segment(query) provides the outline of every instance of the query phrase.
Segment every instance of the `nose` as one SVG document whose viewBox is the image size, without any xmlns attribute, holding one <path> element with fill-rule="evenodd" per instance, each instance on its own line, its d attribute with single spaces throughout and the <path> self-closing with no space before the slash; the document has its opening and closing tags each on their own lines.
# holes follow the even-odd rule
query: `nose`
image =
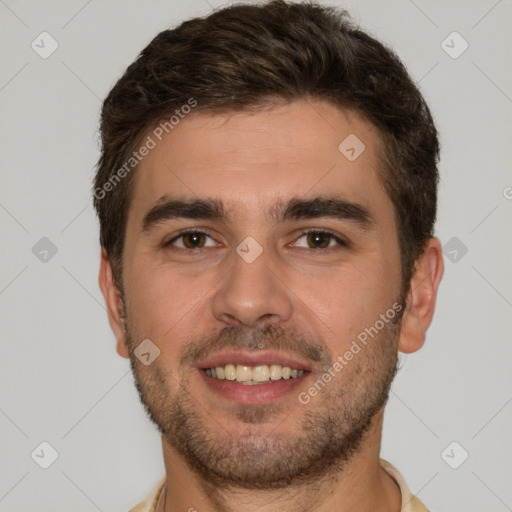
<svg viewBox="0 0 512 512">
<path fill-rule="evenodd" d="M 250 327 L 257 327 L 265 325 L 286 322 L 292 315 L 293 308 L 292 293 L 285 283 L 284 275 L 280 277 L 278 267 L 269 251 L 264 250 L 253 262 L 248 262 L 237 253 L 232 254 L 233 263 L 227 275 L 213 297 L 212 305 L 214 317 L 229 325 L 242 325 Z"/>
</svg>

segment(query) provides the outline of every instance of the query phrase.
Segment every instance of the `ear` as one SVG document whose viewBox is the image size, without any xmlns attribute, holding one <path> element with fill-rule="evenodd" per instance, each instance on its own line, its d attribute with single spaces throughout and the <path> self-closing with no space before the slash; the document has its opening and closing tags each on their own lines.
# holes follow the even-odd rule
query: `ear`
<svg viewBox="0 0 512 512">
<path fill-rule="evenodd" d="M 113 278 L 113 274 L 110 261 L 104 248 L 102 247 L 99 277 L 99 284 L 106 303 L 109 321 L 111 327 L 117 342 L 117 352 L 121 357 L 129 358 L 129 354 L 126 342 L 126 336 L 125 321 L 123 315 L 123 307 L 121 295 L 119 289 L 115 283 Z"/>
<path fill-rule="evenodd" d="M 411 281 L 402 322 L 402 327 L 398 347 L 399 351 L 406 353 L 411 353 L 420 349 L 424 344 L 427 330 L 431 323 L 435 308 L 437 293 L 444 269 L 441 242 L 436 238 L 431 238 L 424 251 L 418 259 L 415 268 Z"/>
</svg>

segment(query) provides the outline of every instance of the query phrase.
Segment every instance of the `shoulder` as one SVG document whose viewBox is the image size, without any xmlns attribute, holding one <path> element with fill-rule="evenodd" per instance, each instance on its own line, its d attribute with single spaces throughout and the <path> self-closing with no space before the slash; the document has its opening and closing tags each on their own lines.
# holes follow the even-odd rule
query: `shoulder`
<svg viewBox="0 0 512 512">
<path fill-rule="evenodd" d="M 380 459 L 380 465 L 395 481 L 399 486 L 402 496 L 402 505 L 401 512 L 428 512 L 428 510 L 418 498 L 411 493 L 403 477 L 397 469 L 387 461 Z"/>
<path fill-rule="evenodd" d="M 155 485 L 150 492 L 146 499 L 138 504 L 134 507 L 129 510 L 129 512 L 155 512 L 158 499 L 160 495 L 165 484 L 166 478 L 165 474 Z"/>
</svg>

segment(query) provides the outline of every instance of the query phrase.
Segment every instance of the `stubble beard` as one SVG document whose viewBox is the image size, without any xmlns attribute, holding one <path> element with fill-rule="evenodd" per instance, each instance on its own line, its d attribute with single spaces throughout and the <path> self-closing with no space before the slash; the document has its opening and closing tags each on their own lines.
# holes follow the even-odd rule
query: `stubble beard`
<svg viewBox="0 0 512 512">
<path fill-rule="evenodd" d="M 133 354 L 135 337 L 131 337 L 132 329 L 126 328 L 131 365 L 140 399 L 151 419 L 167 442 L 178 452 L 189 467 L 206 481 L 218 488 L 235 488 L 268 490 L 315 482 L 342 471 L 344 467 L 360 449 L 375 417 L 386 403 L 392 381 L 397 371 L 397 346 L 401 323 L 398 319 L 387 324 L 318 394 L 308 405 L 297 404 L 290 413 L 277 404 L 259 405 L 233 405 L 231 420 L 237 424 L 237 437 L 220 425 L 227 420 L 209 417 L 188 391 L 186 372 L 178 378 L 156 360 L 149 366 L 143 366 Z M 295 340 L 295 346 L 304 346 L 309 342 L 298 336 L 289 334 L 277 327 L 251 331 L 252 347 L 279 348 L 283 347 L 276 340 Z M 228 346 L 233 347 L 240 344 L 240 330 L 236 327 L 226 327 L 222 332 L 222 340 L 231 340 Z M 322 368 L 332 367 L 333 357 L 322 352 Z M 271 429 L 266 421 L 276 423 Z M 207 346 L 203 341 L 198 346 Z M 282 418 L 280 424 L 276 417 Z"/>
</svg>

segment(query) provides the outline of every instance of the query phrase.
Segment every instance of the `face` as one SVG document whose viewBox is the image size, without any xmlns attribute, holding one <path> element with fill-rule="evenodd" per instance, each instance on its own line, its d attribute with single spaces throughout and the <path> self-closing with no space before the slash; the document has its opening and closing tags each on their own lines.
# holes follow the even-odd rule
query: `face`
<svg viewBox="0 0 512 512">
<path fill-rule="evenodd" d="M 217 483 L 253 488 L 279 487 L 296 478 L 309 479 L 342 465 L 356 453 L 386 399 L 395 368 L 400 330 L 400 253 L 393 207 L 378 176 L 380 138 L 375 128 L 356 113 L 321 101 L 299 102 L 249 113 L 195 114 L 184 119 L 138 165 L 128 220 L 123 261 L 123 278 L 126 318 L 123 328 L 118 330 L 118 352 L 130 358 L 142 401 L 173 451 L 204 477 Z M 160 355 L 147 366 L 138 359 L 134 351 L 147 338 Z M 338 147 L 352 133 L 364 144 L 364 151 L 357 157 L 361 146 Z"/>
</svg>

